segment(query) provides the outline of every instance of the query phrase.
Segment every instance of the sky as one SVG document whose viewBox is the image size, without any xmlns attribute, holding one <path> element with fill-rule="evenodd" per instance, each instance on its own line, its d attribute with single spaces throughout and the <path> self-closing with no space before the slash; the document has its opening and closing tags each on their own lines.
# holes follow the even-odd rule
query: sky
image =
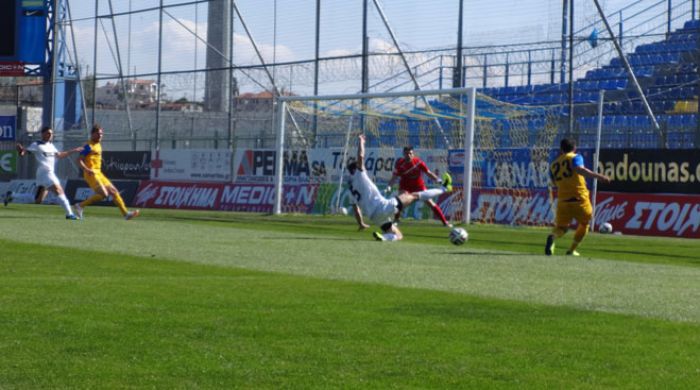
<svg viewBox="0 0 700 390">
<path fill-rule="evenodd" d="M 316 0 L 236 0 L 240 15 L 234 23 L 234 62 L 237 66 L 260 65 L 259 61 L 241 23 L 241 18 L 246 23 L 266 62 L 288 62 L 314 59 L 315 45 L 315 14 Z M 537 42 L 553 42 L 561 39 L 562 0 L 464 0 L 464 46 L 507 45 Z M 158 69 L 158 46 L 159 12 L 154 10 L 115 17 L 113 27 L 110 19 L 103 18 L 98 25 L 97 43 L 98 49 L 97 60 L 98 76 L 117 75 L 115 42 L 119 43 L 121 62 L 125 74 L 154 74 Z M 459 0 L 378 0 L 383 11 L 403 50 L 411 51 L 454 48 L 456 44 Z M 194 34 L 206 39 L 207 4 L 183 5 L 193 0 L 163 0 L 165 5 L 175 5 L 165 9 L 162 70 L 176 72 L 204 68 L 206 47 Z M 321 0 L 320 56 L 341 56 L 361 53 L 362 0 Z M 70 5 L 78 60 L 86 73 L 94 73 L 94 47 L 96 2 L 99 14 L 109 14 L 110 0 L 68 0 Z M 369 22 L 370 50 L 374 52 L 397 52 L 389 33 L 373 0 L 369 0 Z M 349 92 L 358 88 L 356 82 L 359 70 L 356 62 L 338 62 L 323 71 L 322 80 L 329 86 L 336 82 L 343 85 L 343 78 L 354 80 L 341 88 Z M 309 68 L 289 67 L 274 71 L 279 84 L 308 91 L 310 80 Z M 600 0 L 602 8 L 609 13 L 637 3 L 623 12 L 630 15 L 648 5 L 662 3 L 657 0 Z M 168 80 L 174 94 L 186 94 L 190 89 L 195 96 L 204 77 L 183 74 Z M 576 1 L 575 24 L 577 28 L 597 20 L 597 11 L 591 1 Z M 160 0 L 111 0 L 114 13 L 146 9 L 158 6 Z M 373 64 L 371 77 L 378 79 L 393 74 L 403 66 L 399 61 Z M 241 89 L 255 89 L 261 87 L 241 76 Z M 412 56 L 414 64 L 429 59 L 430 55 Z M 265 82 L 266 76 L 261 72 L 253 72 L 252 77 Z M 673 0 L 676 4 L 684 2 L 689 9 L 690 1 Z"/>
</svg>

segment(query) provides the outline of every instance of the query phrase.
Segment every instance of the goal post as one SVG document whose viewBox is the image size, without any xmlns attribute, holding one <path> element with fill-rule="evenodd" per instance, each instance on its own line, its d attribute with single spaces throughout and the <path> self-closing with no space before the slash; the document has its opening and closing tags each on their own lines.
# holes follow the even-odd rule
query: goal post
<svg viewBox="0 0 700 390">
<path fill-rule="evenodd" d="M 368 138 L 368 148 L 392 162 L 399 157 L 402 148 L 409 145 L 421 150 L 430 150 L 430 156 L 442 155 L 438 164 L 429 168 L 441 172 L 447 171 L 447 157 L 452 149 L 464 149 L 466 155 L 459 183 L 471 183 L 471 159 L 472 155 L 476 88 L 455 89 L 318 96 L 282 96 L 277 99 L 275 197 L 273 211 L 277 215 L 285 212 L 283 205 L 285 174 L 283 157 L 288 150 L 308 149 L 321 148 L 338 148 L 342 163 L 334 167 L 333 173 L 322 179 L 329 185 L 336 179 L 338 192 L 342 191 L 343 168 L 348 159 L 354 159 L 356 143 L 352 139 L 354 135 L 365 134 Z M 469 205 L 471 201 L 471 185 L 466 185 L 463 194 L 462 209 L 459 213 L 461 222 L 469 222 Z M 385 185 L 393 167 L 382 166 L 382 175 L 373 174 L 377 186 Z M 339 205 L 341 195 L 336 195 L 330 206 Z"/>
<path fill-rule="evenodd" d="M 367 137 L 365 165 L 369 174 L 380 190 L 385 189 L 404 147 L 411 145 L 416 153 L 438 177 L 447 170 L 452 175 L 456 190 L 435 200 L 447 218 L 454 223 L 484 222 L 517 225 L 550 225 L 553 220 L 553 202 L 548 171 L 549 161 L 556 156 L 559 141 L 567 132 L 566 105 L 543 106 L 514 104 L 477 92 L 475 88 L 319 96 L 282 96 L 277 99 L 276 133 L 273 213 L 297 213 L 332 214 L 350 206 L 350 195 L 344 183 L 344 165 L 356 158 L 357 135 L 363 134 Z M 405 216 L 421 219 L 434 219 L 433 210 L 421 201 L 403 211 Z M 301 195 L 307 200 L 305 204 L 298 203 Z M 426 179 L 428 186 L 437 185 Z"/>
</svg>

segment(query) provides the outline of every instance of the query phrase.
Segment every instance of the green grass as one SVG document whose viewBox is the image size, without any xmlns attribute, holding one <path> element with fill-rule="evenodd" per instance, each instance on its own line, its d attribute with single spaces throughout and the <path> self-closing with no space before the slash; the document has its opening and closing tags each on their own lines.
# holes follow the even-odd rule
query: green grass
<svg viewBox="0 0 700 390">
<path fill-rule="evenodd" d="M 349 217 L 267 216 L 251 214 L 146 210 L 140 219 L 125 223 L 114 208 L 88 208 L 85 221 L 65 221 L 57 207 L 12 205 L 0 212 L 0 389 L 53 388 L 301 388 L 476 388 L 493 387 L 544 388 L 698 388 L 700 377 L 700 241 L 592 235 L 580 247 L 586 258 L 541 255 L 546 230 L 470 225 L 470 242 L 456 248 L 446 240 L 446 231 L 434 224 L 406 222 L 404 243 L 376 243 L 367 232 L 357 232 Z"/>
</svg>

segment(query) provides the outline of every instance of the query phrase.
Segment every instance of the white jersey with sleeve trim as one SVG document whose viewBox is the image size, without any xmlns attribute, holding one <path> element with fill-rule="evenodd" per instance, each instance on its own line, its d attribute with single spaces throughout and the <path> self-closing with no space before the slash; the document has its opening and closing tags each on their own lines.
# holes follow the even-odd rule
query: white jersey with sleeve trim
<svg viewBox="0 0 700 390">
<path fill-rule="evenodd" d="M 34 155 L 38 164 L 37 173 L 53 173 L 55 165 L 56 157 L 58 151 L 52 142 L 34 141 L 26 150 Z"/>
<path fill-rule="evenodd" d="M 398 212 L 398 201 L 394 198 L 390 199 L 386 199 L 381 193 L 374 183 L 370 179 L 365 171 L 357 170 L 353 173 L 349 174 L 349 187 L 352 197 L 352 203 L 357 204 L 369 220 L 376 224 L 381 224 L 392 221 L 395 213 Z"/>
</svg>

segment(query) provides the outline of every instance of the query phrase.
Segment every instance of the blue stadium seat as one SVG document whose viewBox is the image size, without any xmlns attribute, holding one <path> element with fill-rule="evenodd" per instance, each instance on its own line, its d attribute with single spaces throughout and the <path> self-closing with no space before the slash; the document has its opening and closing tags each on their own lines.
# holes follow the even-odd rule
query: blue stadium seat
<svg viewBox="0 0 700 390">
<path fill-rule="evenodd" d="M 685 63 L 681 64 L 681 73 L 687 73 L 696 72 L 697 66 L 696 64 L 692 63 Z"/>
<path fill-rule="evenodd" d="M 681 51 L 691 51 L 695 49 L 696 48 L 696 44 L 695 40 L 686 40 L 679 44 Z"/>
<path fill-rule="evenodd" d="M 667 143 L 670 148 L 676 149 L 680 149 L 684 148 L 683 139 L 682 135 L 680 132 L 676 131 L 669 131 L 666 135 Z"/>
<path fill-rule="evenodd" d="M 616 82 L 613 78 L 608 80 L 601 80 L 601 81 L 598 85 L 599 89 L 610 90 L 618 89 L 616 87 Z"/>
<path fill-rule="evenodd" d="M 667 124 L 670 130 L 671 129 L 678 129 L 682 126 L 681 115 L 669 115 L 667 118 Z"/>
<path fill-rule="evenodd" d="M 683 73 L 685 74 L 680 74 L 678 79 L 680 83 L 691 83 L 699 79 L 697 73 Z"/>
<path fill-rule="evenodd" d="M 640 115 L 636 117 L 635 125 L 638 129 L 642 129 L 646 130 L 653 129 L 651 118 L 647 115 Z"/>
<path fill-rule="evenodd" d="M 700 28 L 700 20 L 696 19 L 694 19 L 685 22 L 683 28 L 685 30 L 691 30 L 695 29 L 696 30 Z"/>
<path fill-rule="evenodd" d="M 396 145 L 396 137 L 394 133 L 382 133 L 380 136 L 380 140 L 383 145 Z"/>
<path fill-rule="evenodd" d="M 666 52 L 664 58 L 665 62 L 670 63 L 679 63 L 681 59 L 681 53 L 677 52 Z"/>
<path fill-rule="evenodd" d="M 697 126 L 697 116 L 694 114 L 683 114 L 685 115 L 681 115 L 681 126 L 685 129 L 695 129 Z"/>
<path fill-rule="evenodd" d="M 585 78 L 589 80 L 596 80 L 598 76 L 598 69 L 594 69 L 586 72 Z"/>
<path fill-rule="evenodd" d="M 640 100 L 636 100 L 632 102 L 632 107 L 631 112 L 638 113 L 642 113 L 646 110 L 645 109 L 643 102 Z"/>
</svg>

